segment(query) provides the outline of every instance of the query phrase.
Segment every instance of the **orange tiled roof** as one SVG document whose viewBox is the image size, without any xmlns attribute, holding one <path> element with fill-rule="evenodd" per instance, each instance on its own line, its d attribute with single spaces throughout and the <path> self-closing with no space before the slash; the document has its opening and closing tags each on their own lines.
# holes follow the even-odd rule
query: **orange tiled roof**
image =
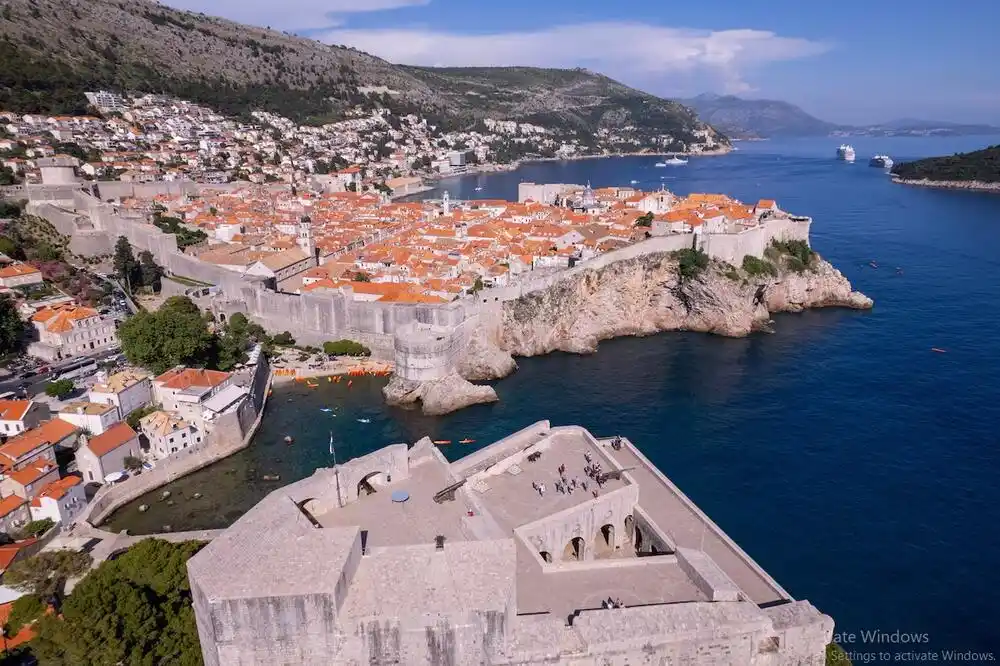
<svg viewBox="0 0 1000 666">
<path fill-rule="evenodd" d="M 37 537 L 33 537 L 10 544 L 0 546 L 0 572 L 9 568 L 19 551 L 36 543 L 38 539 Z M 0 606 L 0 626 L 6 624 L 7 616 L 3 615 L 3 607 L 9 604 L 4 604 Z"/>
<path fill-rule="evenodd" d="M 16 495 L 12 494 L 0 500 L 0 518 L 7 516 L 26 504 L 27 500 Z"/>
<path fill-rule="evenodd" d="M 9 278 L 40 273 L 40 270 L 28 264 L 19 263 L 15 263 L 0 269 L 0 278 Z"/>
<path fill-rule="evenodd" d="M 33 483 L 42 477 L 54 471 L 57 467 L 54 462 L 45 460 L 46 461 L 37 461 L 30 464 L 19 470 L 9 472 L 7 476 L 12 480 L 18 484 L 25 487 Z"/>
<path fill-rule="evenodd" d="M 70 475 L 58 480 L 48 483 L 37 493 L 32 501 L 32 505 L 37 507 L 41 506 L 41 499 L 46 497 L 56 500 L 60 500 L 74 487 L 82 483 L 82 479 L 74 475 Z"/>
<path fill-rule="evenodd" d="M 211 387 L 219 385 L 230 377 L 230 373 L 210 370 L 189 368 L 174 368 L 155 378 L 155 382 L 162 383 L 165 388 L 181 390 L 194 386 L 203 387 Z"/>
<path fill-rule="evenodd" d="M 138 436 L 135 432 L 126 422 L 119 422 L 100 435 L 93 437 L 87 444 L 88 447 L 96 456 L 101 457 L 127 443 Z"/>
<path fill-rule="evenodd" d="M 62 333 L 72 330 L 74 321 L 99 316 L 98 312 L 91 308 L 68 304 L 42 308 L 32 316 L 32 321 L 42 323 L 47 331 L 55 333 Z"/>
<path fill-rule="evenodd" d="M 11 439 L 7 443 L 0 447 L 0 463 L 8 464 L 16 461 L 33 450 L 44 444 L 54 445 L 76 432 L 77 428 L 68 422 L 60 419 L 52 419 Z"/>
<path fill-rule="evenodd" d="M 27 412 L 31 404 L 31 400 L 0 400 L 0 420 L 17 421 L 21 420 Z"/>
</svg>

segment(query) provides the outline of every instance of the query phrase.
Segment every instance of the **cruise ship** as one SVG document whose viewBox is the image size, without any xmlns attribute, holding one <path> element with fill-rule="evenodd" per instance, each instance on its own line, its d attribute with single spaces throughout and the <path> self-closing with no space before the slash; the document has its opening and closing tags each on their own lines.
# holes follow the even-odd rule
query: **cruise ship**
<svg viewBox="0 0 1000 666">
<path fill-rule="evenodd" d="M 837 159 L 848 162 L 855 162 L 855 151 L 851 145 L 843 144 L 837 148 Z"/>
<path fill-rule="evenodd" d="M 883 154 L 877 154 L 872 157 L 869 163 L 869 166 L 887 169 L 891 168 L 895 162 L 888 156 Z"/>
</svg>

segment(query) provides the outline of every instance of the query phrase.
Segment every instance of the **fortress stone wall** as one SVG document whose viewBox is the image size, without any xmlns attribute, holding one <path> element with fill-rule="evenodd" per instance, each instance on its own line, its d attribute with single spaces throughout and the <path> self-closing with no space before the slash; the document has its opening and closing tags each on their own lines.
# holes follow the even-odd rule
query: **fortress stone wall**
<svg viewBox="0 0 1000 666">
<path fill-rule="evenodd" d="M 760 257 L 772 240 L 809 239 L 809 218 L 768 219 L 761 226 L 735 234 L 670 235 L 654 237 L 596 257 L 567 270 L 523 275 L 513 286 L 481 290 L 477 295 L 445 304 L 407 304 L 354 301 L 348 288 L 334 294 L 294 294 L 276 291 L 262 278 L 245 275 L 201 261 L 178 250 L 175 237 L 140 219 L 120 215 L 114 205 L 98 200 L 87 186 L 29 186 L 29 211 L 49 220 L 61 233 L 71 237 L 71 251 L 86 256 L 110 254 L 118 237 L 123 235 L 137 251 L 148 250 L 167 273 L 215 286 L 212 290 L 193 288 L 187 292 L 201 307 L 225 318 L 239 311 L 272 332 L 288 331 L 302 344 L 320 346 L 324 341 L 346 338 L 364 343 L 377 357 L 395 359 L 402 377 L 422 381 L 439 378 L 453 371 L 474 326 L 495 326 L 503 303 L 552 286 L 565 279 L 621 261 L 653 253 L 671 252 L 690 247 L 693 242 L 714 258 L 739 266 L 746 254 Z M 194 194 L 205 189 L 226 189 L 233 185 L 207 186 L 188 182 L 139 184 L 98 182 L 100 198 Z"/>
</svg>

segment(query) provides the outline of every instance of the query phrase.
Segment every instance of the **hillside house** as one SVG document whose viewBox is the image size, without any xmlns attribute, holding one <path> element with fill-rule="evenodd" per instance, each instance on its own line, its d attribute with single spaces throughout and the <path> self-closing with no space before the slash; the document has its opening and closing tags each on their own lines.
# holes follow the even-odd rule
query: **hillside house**
<svg viewBox="0 0 1000 666">
<path fill-rule="evenodd" d="M 148 438 L 150 454 L 157 460 L 162 460 L 170 455 L 202 441 L 203 435 L 195 426 L 182 419 L 163 411 L 158 411 L 145 416 L 140 422 L 140 430 Z"/>
<path fill-rule="evenodd" d="M 114 424 L 121 420 L 118 409 L 115 405 L 83 401 L 68 402 L 57 414 L 58 418 L 72 424 L 78 428 L 87 432 L 91 435 L 98 435 L 103 433 Z"/>
<path fill-rule="evenodd" d="M 139 457 L 141 452 L 138 435 L 128 424 L 121 422 L 111 427 L 104 433 L 92 438 L 82 437 L 83 442 L 76 453 L 77 466 L 86 483 L 94 482 L 103 483 L 105 478 L 112 473 L 125 471 L 125 457 Z"/>
<path fill-rule="evenodd" d="M 44 360 L 51 361 L 78 356 L 114 347 L 118 344 L 116 329 L 113 320 L 102 316 L 95 309 L 74 305 L 61 305 L 43 308 L 31 316 L 31 322 L 37 332 L 38 340 L 28 346 L 28 353 Z"/>
<path fill-rule="evenodd" d="M 117 406 L 121 418 L 125 418 L 135 410 L 152 404 L 152 383 L 150 374 L 140 370 L 128 369 L 110 376 L 102 372 L 97 373 L 97 383 L 89 390 L 88 397 L 91 402 Z"/>
<path fill-rule="evenodd" d="M 19 434 L 37 426 L 50 417 L 50 411 L 47 404 L 30 400 L 0 400 L 0 435 L 8 437 Z"/>
<path fill-rule="evenodd" d="M 50 519 L 57 523 L 70 524 L 87 504 L 86 496 L 84 491 L 85 485 L 80 477 L 74 474 L 52 482 L 41 488 L 30 501 L 29 508 L 32 520 Z"/>
</svg>

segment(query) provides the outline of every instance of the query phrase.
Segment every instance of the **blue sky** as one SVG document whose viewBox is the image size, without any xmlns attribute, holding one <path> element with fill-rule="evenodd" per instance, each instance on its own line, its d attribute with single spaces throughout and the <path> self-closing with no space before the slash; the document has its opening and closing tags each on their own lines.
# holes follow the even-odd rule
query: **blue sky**
<svg viewBox="0 0 1000 666">
<path fill-rule="evenodd" d="M 692 3 L 675 0 L 507 0 L 500 2 L 465 0 L 162 0 L 164 4 L 306 35 L 324 42 L 352 45 L 395 62 L 426 65 L 524 65 L 590 68 L 664 97 L 685 97 L 708 91 L 790 101 L 826 120 L 847 123 L 871 123 L 903 117 L 1000 124 L 1000 50 L 995 31 L 1000 22 L 1000 0 L 929 1 L 847 0 L 828 2 L 813 0 L 701 0 Z"/>
</svg>

